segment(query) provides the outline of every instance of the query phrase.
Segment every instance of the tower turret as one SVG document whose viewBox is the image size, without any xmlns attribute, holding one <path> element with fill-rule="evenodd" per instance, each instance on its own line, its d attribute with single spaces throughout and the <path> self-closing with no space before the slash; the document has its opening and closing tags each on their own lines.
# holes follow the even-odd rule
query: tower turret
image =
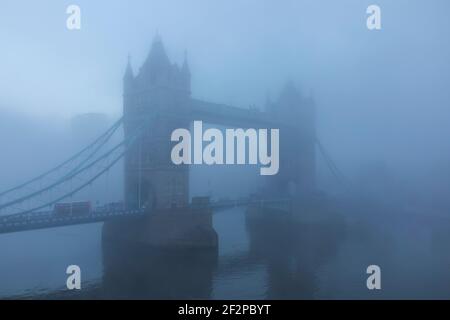
<svg viewBox="0 0 450 320">
<path fill-rule="evenodd" d="M 191 85 L 191 74 L 187 56 L 187 51 L 185 51 L 183 64 L 181 70 L 181 72 L 182 82 L 185 88 L 189 93 L 190 95 Z"/>
<path fill-rule="evenodd" d="M 124 94 L 125 93 L 129 93 L 131 90 L 133 86 L 134 78 L 133 71 L 131 65 L 131 58 L 129 54 L 125 73 L 123 79 Z"/>
</svg>

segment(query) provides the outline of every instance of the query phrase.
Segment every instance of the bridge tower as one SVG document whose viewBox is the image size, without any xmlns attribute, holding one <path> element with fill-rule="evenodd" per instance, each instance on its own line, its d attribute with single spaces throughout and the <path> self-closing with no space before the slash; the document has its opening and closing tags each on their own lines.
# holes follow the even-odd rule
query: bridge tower
<svg viewBox="0 0 450 320">
<path fill-rule="evenodd" d="M 162 209 L 188 205 L 189 197 L 189 175 L 188 166 L 183 165 L 179 166 L 174 165 L 170 158 L 171 144 L 170 137 L 173 130 L 177 128 L 189 128 L 190 120 L 185 116 L 190 98 L 190 70 L 186 59 L 181 67 L 170 62 L 160 36 L 155 36 L 149 54 L 138 74 L 134 76 L 129 60 L 123 81 L 123 100 L 124 130 L 125 138 L 130 137 L 144 120 L 147 125 L 144 132 L 126 155 L 125 160 L 125 203 L 128 208 L 137 208 L 141 207 Z"/>
<path fill-rule="evenodd" d="M 288 81 L 275 102 L 268 101 L 266 107 L 267 111 L 273 119 L 277 119 L 280 123 L 285 124 L 280 127 L 280 168 L 278 174 L 269 178 L 268 185 L 270 191 L 274 193 L 287 194 L 303 194 L 311 192 L 315 187 L 315 173 L 316 167 L 315 144 L 316 140 L 315 111 L 315 104 L 312 97 L 304 97 L 295 86 L 292 81 Z"/>
</svg>

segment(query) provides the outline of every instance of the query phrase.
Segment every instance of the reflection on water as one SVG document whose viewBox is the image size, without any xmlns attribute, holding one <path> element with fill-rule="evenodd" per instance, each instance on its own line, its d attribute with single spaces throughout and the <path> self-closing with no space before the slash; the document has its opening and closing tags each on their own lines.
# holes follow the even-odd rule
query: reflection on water
<svg viewBox="0 0 450 320">
<path fill-rule="evenodd" d="M 97 253 L 104 267 L 94 284 L 85 286 L 74 298 L 198 299 L 264 299 L 401 298 L 450 298 L 450 254 L 448 250 L 450 238 L 450 222 L 445 218 L 382 208 L 359 208 L 355 207 L 317 212 L 304 208 L 288 213 L 258 208 L 236 209 L 220 212 L 214 216 L 214 226 L 219 236 L 219 251 L 159 250 L 136 246 L 125 246 L 111 243 L 105 244 Z M 382 291 L 369 291 L 366 287 L 366 267 L 372 264 L 380 265 L 382 272 Z M 50 298 L 63 298 L 68 297 L 64 291 L 40 296 Z M 60 265 L 58 254 L 54 252 L 51 261 Z"/>
<path fill-rule="evenodd" d="M 211 251 L 189 252 L 181 250 L 156 250 L 143 247 L 125 248 L 114 247 L 104 248 L 104 274 L 102 279 L 101 298 L 142 299 L 207 299 L 211 297 L 213 272 L 216 266 L 217 256 Z"/>
<path fill-rule="evenodd" d="M 258 208 L 248 208 L 248 210 L 233 210 L 217 215 L 215 225 L 221 246 L 219 253 L 208 251 L 157 250 L 146 248 L 131 248 L 127 246 L 122 248 L 118 245 L 106 245 L 104 249 L 104 273 L 101 296 L 109 298 L 149 298 L 178 299 L 191 298 L 195 299 L 206 298 L 268 298 L 275 299 L 284 298 L 293 299 L 314 297 L 318 287 L 316 271 L 335 254 L 343 235 L 343 224 L 336 218 L 334 224 L 318 222 L 306 226 L 293 214 Z"/>
</svg>

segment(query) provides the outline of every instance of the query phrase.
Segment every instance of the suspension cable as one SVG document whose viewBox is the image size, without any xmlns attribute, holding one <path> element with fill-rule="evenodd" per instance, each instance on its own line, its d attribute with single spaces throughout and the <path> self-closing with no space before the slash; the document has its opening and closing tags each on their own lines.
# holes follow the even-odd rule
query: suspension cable
<svg viewBox="0 0 450 320">
<path fill-rule="evenodd" d="M 93 142 L 71 157 L 55 167 L 27 181 L 7 190 L 0 192 L 0 197 L 1 197 L 12 192 L 23 188 L 30 184 L 39 180 L 43 178 L 60 169 L 69 163 L 80 157 L 80 156 L 100 142 L 104 137 L 108 137 L 108 140 L 104 141 L 96 151 L 89 156 L 88 158 L 92 157 L 109 139 L 121 124 L 123 121 L 123 117 L 122 117 L 117 121 L 108 129 L 100 136 L 96 139 Z M 83 162 L 84 164 L 87 160 Z"/>
<path fill-rule="evenodd" d="M 119 160 L 123 158 L 126 153 L 127 153 L 131 146 L 133 146 L 137 138 L 142 134 L 143 130 L 142 130 L 144 126 L 142 126 L 137 129 L 135 134 L 129 138 L 123 141 L 120 145 L 126 145 L 125 150 L 118 156 L 108 165 L 93 177 L 86 182 L 67 193 L 58 198 L 44 204 L 22 212 L 14 214 L 8 215 L 3 216 L 7 218 L 18 216 L 25 215 L 52 205 L 73 195 L 83 189 L 87 186 L 91 184 L 116 164 Z"/>
</svg>

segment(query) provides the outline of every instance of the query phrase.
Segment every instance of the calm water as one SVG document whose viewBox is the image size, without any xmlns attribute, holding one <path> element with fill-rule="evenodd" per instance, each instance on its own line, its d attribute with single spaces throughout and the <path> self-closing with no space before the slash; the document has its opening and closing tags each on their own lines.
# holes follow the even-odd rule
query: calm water
<svg viewBox="0 0 450 320">
<path fill-rule="evenodd" d="M 219 236 L 219 252 L 158 252 L 144 248 L 124 248 L 101 246 L 101 224 L 70 227 L 0 236 L 0 293 L 2 297 L 45 294 L 64 287 L 66 279 L 65 269 L 70 263 L 81 266 L 84 288 L 78 298 L 187 298 L 244 299 L 285 298 L 289 299 L 382 298 L 450 298 L 450 224 L 446 219 L 430 217 L 419 212 L 405 217 L 405 212 L 374 209 L 364 214 L 371 218 L 361 219 L 362 213 L 345 211 L 330 218 L 307 215 L 307 219 L 275 214 L 261 214 L 259 218 L 248 218 L 245 208 L 222 211 L 214 216 L 214 224 Z M 380 265 L 382 272 L 382 291 L 369 291 L 366 287 L 366 267 L 371 264 Z M 51 297 L 66 297 L 61 293 Z"/>
</svg>

